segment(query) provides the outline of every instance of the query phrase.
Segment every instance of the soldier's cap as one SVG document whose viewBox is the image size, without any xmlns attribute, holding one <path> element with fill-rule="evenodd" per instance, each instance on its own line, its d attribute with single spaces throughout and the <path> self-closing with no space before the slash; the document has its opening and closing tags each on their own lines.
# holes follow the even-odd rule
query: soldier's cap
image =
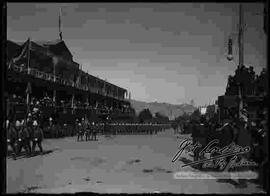
<svg viewBox="0 0 270 196">
<path fill-rule="evenodd" d="M 81 126 L 81 123 L 77 124 L 80 126 Z"/>
<path fill-rule="evenodd" d="M 33 126 L 37 126 L 38 124 L 36 120 L 34 120 L 33 125 Z"/>
<path fill-rule="evenodd" d="M 52 121 L 52 118 L 50 116 L 49 121 Z"/>
<path fill-rule="evenodd" d="M 17 120 L 15 124 L 16 126 L 20 126 L 20 122 Z"/>
<path fill-rule="evenodd" d="M 251 124 L 252 126 L 256 126 L 256 122 L 252 121 Z"/>
</svg>

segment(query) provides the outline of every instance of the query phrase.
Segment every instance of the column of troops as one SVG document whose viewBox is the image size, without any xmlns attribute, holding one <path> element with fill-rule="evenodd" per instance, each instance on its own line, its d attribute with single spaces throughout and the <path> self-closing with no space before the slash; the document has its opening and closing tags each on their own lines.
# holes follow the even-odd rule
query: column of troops
<svg viewBox="0 0 270 196">
<path fill-rule="evenodd" d="M 170 125 L 166 124 L 154 124 L 150 123 L 146 124 L 132 123 L 100 123 L 85 121 L 83 118 L 82 121 L 76 120 L 76 125 L 75 127 L 77 135 L 77 141 L 81 141 L 84 137 L 86 141 L 91 140 L 96 140 L 97 133 L 98 134 L 113 135 L 126 134 L 124 135 L 137 134 L 156 134 L 159 132 L 161 132 L 170 127 Z"/>
<path fill-rule="evenodd" d="M 49 118 L 49 123 L 45 126 L 41 123 L 40 119 L 36 118 L 31 119 L 31 115 L 28 115 L 28 118 L 24 120 L 11 121 L 7 120 L 6 124 L 7 136 L 7 142 L 8 148 L 10 147 L 12 151 L 12 156 L 15 160 L 24 148 L 27 156 L 31 156 L 35 151 L 36 144 L 38 146 L 42 154 L 43 150 L 42 145 L 43 138 L 57 138 L 69 136 L 77 136 L 77 141 L 81 141 L 85 139 L 86 141 L 93 140 L 97 140 L 97 135 L 110 135 L 127 134 L 125 135 L 134 134 L 156 134 L 163 131 L 168 128 L 170 128 L 170 124 L 160 124 L 146 123 L 142 124 L 136 123 L 117 123 L 91 122 L 87 119 L 76 119 L 75 127 L 71 125 L 65 124 L 61 125 L 53 121 L 52 117 Z"/>
<path fill-rule="evenodd" d="M 8 147 L 10 146 L 12 150 L 12 155 L 13 159 L 16 159 L 23 149 L 25 150 L 27 156 L 31 156 L 34 152 L 35 154 L 35 149 L 36 145 L 38 145 L 40 152 L 43 153 L 42 142 L 44 138 L 43 130 L 40 128 L 38 123 L 35 119 L 33 122 L 27 121 L 22 120 L 22 121 L 17 120 L 16 122 L 11 122 L 8 120 L 6 121 L 7 139 L 7 143 Z"/>
</svg>

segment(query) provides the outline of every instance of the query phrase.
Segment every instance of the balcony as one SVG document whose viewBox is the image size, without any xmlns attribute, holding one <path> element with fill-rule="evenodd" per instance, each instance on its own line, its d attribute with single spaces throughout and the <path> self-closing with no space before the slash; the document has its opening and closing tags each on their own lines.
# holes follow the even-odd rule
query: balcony
<svg viewBox="0 0 270 196">
<path fill-rule="evenodd" d="M 24 65 L 18 66 L 14 64 L 8 67 L 10 68 L 7 69 L 27 75 L 31 75 L 35 77 L 35 78 L 39 78 L 47 81 L 54 82 L 67 86 L 75 87 L 76 88 L 85 91 L 98 94 L 109 97 L 124 101 L 124 100 L 127 100 L 114 94 L 116 93 L 106 91 L 101 88 L 93 87 L 92 87 L 88 85 L 77 84 L 73 81 L 64 79 L 58 76 L 54 76 L 53 74 L 43 72 L 38 70 L 34 68 L 29 68 L 29 69 Z"/>
</svg>

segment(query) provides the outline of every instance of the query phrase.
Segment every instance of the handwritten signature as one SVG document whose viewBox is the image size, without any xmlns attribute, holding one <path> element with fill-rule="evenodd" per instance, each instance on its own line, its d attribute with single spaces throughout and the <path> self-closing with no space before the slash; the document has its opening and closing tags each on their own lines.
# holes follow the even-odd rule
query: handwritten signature
<svg viewBox="0 0 270 196">
<path fill-rule="evenodd" d="M 237 155 L 249 153 L 251 149 L 249 146 L 243 147 L 238 145 L 233 142 L 230 144 L 221 148 L 215 145 L 219 143 L 219 139 L 215 139 L 211 141 L 204 147 L 199 143 L 197 141 L 194 145 L 191 139 L 186 139 L 179 145 L 179 149 L 173 158 L 172 161 L 173 162 L 180 159 L 181 154 L 185 151 L 188 152 L 198 153 L 198 157 L 203 157 L 207 152 L 210 158 L 206 158 L 201 160 L 195 161 L 182 165 L 182 167 L 185 167 L 191 165 L 196 165 L 202 163 L 203 163 L 202 167 L 205 168 L 215 168 L 219 167 L 221 170 L 225 168 L 227 170 L 231 168 L 239 167 L 244 166 L 257 166 L 257 163 L 243 159 L 242 157 L 238 163 L 237 160 L 238 156 Z M 231 157 L 228 162 L 228 157 Z"/>
</svg>

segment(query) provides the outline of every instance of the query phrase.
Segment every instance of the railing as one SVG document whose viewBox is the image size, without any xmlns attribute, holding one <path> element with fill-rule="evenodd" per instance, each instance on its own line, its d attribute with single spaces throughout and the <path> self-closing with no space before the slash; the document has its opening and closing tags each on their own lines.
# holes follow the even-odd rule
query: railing
<svg viewBox="0 0 270 196">
<path fill-rule="evenodd" d="M 24 74 L 28 74 L 33 76 L 37 78 L 43 79 L 48 81 L 55 82 L 68 86 L 74 87 L 80 89 L 80 90 L 89 91 L 92 93 L 96 93 L 105 96 L 118 99 L 119 100 L 125 100 L 127 99 L 123 98 L 113 95 L 113 93 L 109 93 L 95 87 L 90 87 L 87 85 L 83 85 L 77 84 L 71 80 L 67 80 L 62 78 L 58 76 L 54 76 L 53 74 L 43 72 L 38 70 L 34 68 L 29 68 L 29 69 L 24 66 L 21 66 L 13 65 L 9 68 L 17 72 L 23 73 Z"/>
</svg>

